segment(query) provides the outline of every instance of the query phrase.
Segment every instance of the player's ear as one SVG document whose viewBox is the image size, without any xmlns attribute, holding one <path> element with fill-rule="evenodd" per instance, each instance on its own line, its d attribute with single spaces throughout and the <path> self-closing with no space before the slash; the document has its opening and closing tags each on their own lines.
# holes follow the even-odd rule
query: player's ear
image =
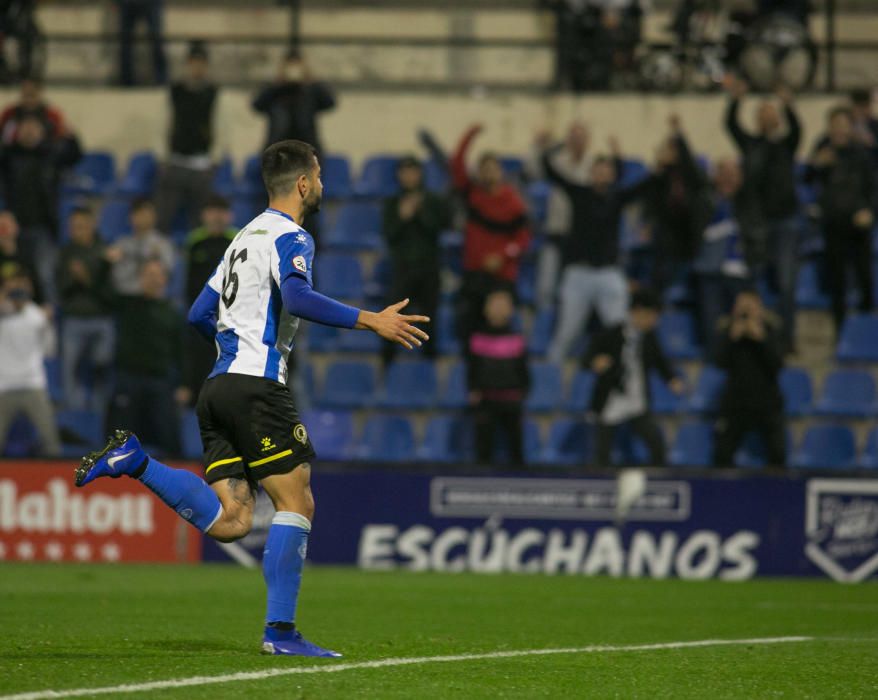
<svg viewBox="0 0 878 700">
<path fill-rule="evenodd" d="M 307 193 L 309 185 L 308 178 L 304 173 L 298 177 L 296 183 L 298 193 L 303 199 Z"/>
</svg>

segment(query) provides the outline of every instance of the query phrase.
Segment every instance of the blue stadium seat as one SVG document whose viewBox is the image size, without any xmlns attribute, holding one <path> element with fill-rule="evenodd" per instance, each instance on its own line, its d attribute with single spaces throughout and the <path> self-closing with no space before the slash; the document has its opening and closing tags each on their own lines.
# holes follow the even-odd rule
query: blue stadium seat
<svg viewBox="0 0 878 700">
<path fill-rule="evenodd" d="M 529 418 L 525 418 L 523 425 L 524 455 L 526 464 L 540 464 L 543 446 L 539 426 L 537 422 Z"/>
<path fill-rule="evenodd" d="M 529 351 L 530 355 L 543 356 L 547 351 L 552 338 L 556 315 L 554 310 L 550 309 L 545 309 L 538 312 L 534 319 L 529 338 Z"/>
<path fill-rule="evenodd" d="M 678 430 L 672 447 L 669 454 L 669 463 L 674 466 L 689 467 L 701 467 L 711 465 L 713 460 L 713 428 L 710 424 L 702 422 L 693 422 L 681 425 Z"/>
<path fill-rule="evenodd" d="M 213 192 L 228 198 L 232 197 L 235 191 L 235 183 L 233 162 L 227 155 L 216 165 L 212 185 Z"/>
<path fill-rule="evenodd" d="M 367 159 L 364 164 L 359 178 L 354 187 L 354 194 L 361 197 L 376 198 L 385 198 L 395 195 L 399 188 L 396 173 L 398 158 L 394 156 L 374 156 Z"/>
<path fill-rule="evenodd" d="M 870 469 L 878 469 L 878 428 L 874 428 L 868 432 L 866 443 L 861 454 L 857 462 L 858 466 Z"/>
<path fill-rule="evenodd" d="M 333 352 L 336 348 L 339 341 L 340 334 L 339 329 L 321 324 L 308 322 L 307 327 L 306 340 L 308 349 L 312 352 Z"/>
<path fill-rule="evenodd" d="M 767 456 L 764 442 L 758 433 L 752 432 L 746 435 L 742 444 L 736 452 L 734 456 L 734 462 L 736 467 L 755 469 L 767 466 Z M 787 455 L 792 453 L 791 437 L 788 431 L 786 436 L 787 450 Z"/>
<path fill-rule="evenodd" d="M 201 460 L 203 453 L 203 448 L 197 416 L 194 410 L 189 409 L 183 412 L 180 429 L 182 455 L 187 459 L 196 460 Z"/>
<path fill-rule="evenodd" d="M 417 451 L 417 458 L 422 461 L 445 463 L 458 463 L 472 461 L 474 457 L 472 427 L 470 423 L 463 417 L 459 415 L 439 415 L 433 417 L 428 421 L 423 441 Z"/>
<path fill-rule="evenodd" d="M 663 348 L 669 357 L 676 359 L 694 359 L 701 356 L 703 350 L 698 346 L 695 322 L 693 316 L 689 313 L 677 311 L 669 311 L 662 314 L 658 328 L 659 337 Z"/>
<path fill-rule="evenodd" d="M 338 338 L 336 350 L 344 352 L 367 354 L 375 354 L 381 352 L 383 342 L 379 336 L 371 332 L 365 332 L 342 330 L 338 334 Z"/>
<path fill-rule="evenodd" d="M 235 187 L 235 194 L 248 197 L 259 196 L 264 194 L 264 185 L 261 173 L 261 156 L 258 154 L 247 157 L 241 179 Z"/>
<path fill-rule="evenodd" d="M 372 366 L 365 362 L 356 362 L 340 361 L 330 365 L 327 369 L 322 389 L 318 394 L 317 404 L 324 407 L 349 408 L 357 408 L 370 405 L 376 388 L 375 372 Z"/>
<path fill-rule="evenodd" d="M 115 180 L 115 159 L 113 153 L 101 151 L 86 152 L 72 170 L 63 186 L 62 191 L 64 195 L 78 195 L 101 196 L 110 191 Z"/>
<path fill-rule="evenodd" d="M 153 192 L 158 171 L 158 163 L 154 154 L 147 151 L 142 151 L 133 154 L 130 159 L 125 173 L 116 189 L 117 193 L 127 196 L 144 196 L 149 195 Z"/>
<path fill-rule="evenodd" d="M 525 257 L 522 262 L 519 268 L 519 276 L 516 285 L 516 293 L 520 304 L 530 306 L 534 305 L 536 293 L 536 273 L 537 273 L 535 261 L 529 257 Z"/>
<path fill-rule="evenodd" d="M 515 181 L 521 179 L 524 169 L 524 162 L 521 157 L 510 155 L 506 155 L 499 158 L 504 175 L 508 180 Z"/>
<path fill-rule="evenodd" d="M 19 415 L 13 420 L 8 432 L 4 451 L 0 456 L 10 458 L 22 458 L 34 456 L 38 452 L 39 439 L 35 426 L 23 415 Z"/>
<path fill-rule="evenodd" d="M 643 161 L 636 159 L 624 159 L 622 162 L 622 169 L 618 176 L 618 186 L 625 188 L 637 184 L 649 175 L 649 170 Z"/>
<path fill-rule="evenodd" d="M 465 407 L 468 402 L 468 392 L 466 372 L 466 365 L 462 362 L 457 362 L 451 366 L 448 372 L 438 403 L 440 407 L 452 409 Z"/>
<path fill-rule="evenodd" d="M 352 413 L 345 411 L 310 410 L 304 412 L 301 417 L 313 445 L 321 460 L 332 461 L 340 461 L 350 457 L 352 452 L 354 430 Z"/>
<path fill-rule="evenodd" d="M 726 373 L 715 367 L 708 365 L 703 367 L 688 402 L 688 411 L 695 413 L 712 413 L 718 408 L 719 401 L 726 382 Z"/>
<path fill-rule="evenodd" d="M 563 393 L 561 371 L 557 365 L 549 363 L 532 363 L 529 368 L 530 374 L 530 391 L 525 403 L 526 410 L 530 412 L 548 412 L 556 410 L 560 405 Z"/>
<path fill-rule="evenodd" d="M 362 270 L 359 260 L 356 256 L 340 253 L 323 253 L 315 257 L 314 272 L 314 278 L 315 288 L 322 293 L 331 297 L 353 300 L 361 300 L 364 295 L 364 286 Z"/>
<path fill-rule="evenodd" d="M 49 395 L 54 403 L 59 403 L 63 401 L 63 386 L 61 364 L 59 357 L 45 358 L 44 363 L 47 378 Z"/>
<path fill-rule="evenodd" d="M 551 185 L 545 181 L 541 180 L 532 182 L 526 187 L 526 193 L 529 204 L 530 213 L 533 219 L 541 224 L 545 222 L 547 212 L 549 196 L 551 192 Z"/>
<path fill-rule="evenodd" d="M 130 209 L 130 200 L 122 198 L 112 198 L 105 202 L 99 214 L 97 224 L 99 233 L 104 241 L 109 243 L 114 241 L 130 231 L 129 217 Z"/>
<path fill-rule="evenodd" d="M 584 413 L 589 409 L 591 402 L 596 379 L 594 373 L 588 370 L 579 370 L 576 374 L 570 388 L 565 407 L 567 411 L 578 413 Z"/>
<path fill-rule="evenodd" d="M 805 416 L 811 414 L 813 401 L 813 390 L 811 377 L 805 369 L 794 367 L 787 367 L 782 370 L 779 379 L 779 383 L 784 399 L 786 414 L 790 416 Z"/>
<path fill-rule="evenodd" d="M 365 424 L 357 453 L 361 459 L 384 463 L 410 461 L 415 453 L 415 442 L 414 433 L 410 420 L 401 416 L 374 415 L 370 417 Z"/>
<path fill-rule="evenodd" d="M 845 320 L 837 347 L 836 354 L 837 359 L 842 362 L 878 362 L 878 317 L 867 315 L 849 315 Z"/>
<path fill-rule="evenodd" d="M 437 339 L 437 348 L 439 353 L 443 355 L 459 355 L 461 351 L 461 344 L 457 337 L 457 331 L 456 327 L 457 321 L 453 307 L 448 304 L 444 304 L 439 307 L 434 325 L 433 331 Z"/>
<path fill-rule="evenodd" d="M 350 163 L 346 156 L 336 155 L 326 155 L 321 158 L 321 177 L 324 188 L 324 197 L 329 200 L 342 199 L 348 198 L 352 192 L 352 181 Z"/>
<path fill-rule="evenodd" d="M 653 413 L 667 415 L 672 415 L 680 413 L 685 410 L 686 402 L 686 397 L 675 394 L 659 374 L 653 371 L 649 378 Z"/>
<path fill-rule="evenodd" d="M 103 420 L 100 414 L 94 411 L 84 410 L 61 410 L 56 413 L 55 419 L 64 443 L 70 443 L 76 447 L 80 456 L 86 452 L 95 449 L 103 444 L 104 440 L 103 432 Z M 68 436 L 70 440 L 63 440 Z"/>
<path fill-rule="evenodd" d="M 870 373 L 862 370 L 843 369 L 831 372 L 825 379 L 821 395 L 815 404 L 815 413 L 827 416 L 838 416 L 867 417 L 876 415 L 876 389 L 874 379 Z"/>
<path fill-rule="evenodd" d="M 799 270 L 796 289 L 796 302 L 799 307 L 807 309 L 817 309 L 822 310 L 828 308 L 829 304 L 828 295 L 822 290 L 819 269 L 817 261 L 811 260 L 803 262 Z"/>
<path fill-rule="evenodd" d="M 235 194 L 231 201 L 231 209 L 233 225 L 238 228 L 242 228 L 260 213 L 264 209 L 262 200 L 250 195 L 245 195 Z"/>
<path fill-rule="evenodd" d="M 855 436 L 850 428 L 840 425 L 815 425 L 807 429 L 800 445 L 793 455 L 790 465 L 797 468 L 849 468 L 855 466 L 856 454 Z"/>
<path fill-rule="evenodd" d="M 383 245 L 382 232 L 382 213 L 379 205 L 366 202 L 348 202 L 341 207 L 333 225 L 326 232 L 323 236 L 323 242 L 328 248 L 371 251 L 380 249 Z"/>
<path fill-rule="evenodd" d="M 448 190 L 450 184 L 449 177 L 446 166 L 434 160 L 429 160 L 424 163 L 423 177 L 424 175 L 424 185 L 427 190 L 436 193 L 443 193 Z"/>
<path fill-rule="evenodd" d="M 384 385 L 378 399 L 378 405 L 392 409 L 426 409 L 436 404 L 438 392 L 438 386 L 435 367 L 434 363 L 428 360 L 409 360 L 395 362 L 388 368 L 384 380 Z"/>
<path fill-rule="evenodd" d="M 591 460 L 592 444 L 592 426 L 580 420 L 563 419 L 553 423 L 547 443 L 542 452 L 541 461 L 548 465 L 584 466 Z"/>
</svg>

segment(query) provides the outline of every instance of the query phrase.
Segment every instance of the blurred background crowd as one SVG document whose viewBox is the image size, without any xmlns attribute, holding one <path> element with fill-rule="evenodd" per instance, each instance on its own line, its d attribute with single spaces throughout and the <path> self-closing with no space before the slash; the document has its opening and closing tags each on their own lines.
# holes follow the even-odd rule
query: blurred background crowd
<svg viewBox="0 0 878 700">
<path fill-rule="evenodd" d="M 806 0 L 766 0 L 729 11 L 722 3 L 685 0 L 666 13 L 671 43 L 644 49 L 642 26 L 653 4 L 634 0 L 570 0 L 540 4 L 554 18 L 552 91 L 722 90 L 724 116 L 707 127 L 735 144 L 724 156 L 692 135 L 696 115 L 668 110 L 649 129 L 654 155 L 648 159 L 625 150 L 631 135 L 591 116 L 588 98 L 570 123 L 532 126 L 531 148 L 520 152 L 483 148 L 478 141 L 499 125 L 477 122 L 461 134 L 427 120 L 410 136 L 416 151 L 368 156 L 358 166 L 321 137 L 321 116 L 347 107 L 303 46 L 283 49 L 269 84 L 250 90 L 251 109 L 264 120 L 264 146 L 287 137 L 309 141 L 320 151 L 325 198 L 321 213 L 304 224 L 318 242 L 314 285 L 322 292 L 371 309 L 408 297 L 411 310 L 431 316 L 429 344 L 410 357 L 369 335 L 304 324 L 297 341 L 290 381 L 318 451 L 323 459 L 564 466 L 611 465 L 870 467 L 878 465 L 877 398 L 872 363 L 878 362 L 878 317 L 873 316 L 878 184 L 878 125 L 870 83 L 836 93 L 819 131 L 804 128 L 796 94 L 812 87 L 817 61 Z M 216 353 L 185 325 L 185 314 L 235 233 L 266 205 L 255 155 L 239 163 L 217 152 L 223 72 L 214 65 L 211 41 L 190 39 L 174 61 L 166 58 L 161 1 L 117 0 L 113 16 L 120 40 L 116 76 L 121 86 L 160 85 L 170 106 L 164 151 L 135 152 L 122 167 L 112 151 L 88 150 L 43 79 L 45 43 L 32 2 L 5 3 L 5 34 L 17 40 L 2 69 L 17 93 L 0 115 L 0 455 L 79 456 L 112 427 L 126 426 L 164 455 L 201 456 L 192 406 Z M 134 31 L 145 30 L 146 52 L 137 53 Z M 114 120 L 96 101 L 94 119 Z"/>
</svg>

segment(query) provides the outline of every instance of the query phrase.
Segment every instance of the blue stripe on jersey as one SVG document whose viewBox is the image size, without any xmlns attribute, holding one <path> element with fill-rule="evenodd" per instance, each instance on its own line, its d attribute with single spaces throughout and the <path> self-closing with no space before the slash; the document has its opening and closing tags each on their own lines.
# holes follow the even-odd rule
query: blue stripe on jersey
<svg viewBox="0 0 878 700">
<path fill-rule="evenodd" d="M 283 217 L 289 220 L 294 223 L 296 223 L 294 219 L 290 215 L 286 213 L 270 207 L 265 209 L 265 213 L 270 213 L 278 215 Z"/>
<path fill-rule="evenodd" d="M 281 354 L 276 347 L 278 336 L 279 317 L 282 306 L 281 293 L 273 281 L 271 287 L 271 293 L 266 316 L 266 323 L 262 340 L 268 347 L 264 377 L 278 381 L 281 358 Z"/>
<path fill-rule="evenodd" d="M 234 329 L 227 329 L 216 334 L 216 343 L 218 347 L 218 358 L 211 373 L 208 378 L 228 372 L 231 365 L 237 355 L 239 339 Z"/>
</svg>

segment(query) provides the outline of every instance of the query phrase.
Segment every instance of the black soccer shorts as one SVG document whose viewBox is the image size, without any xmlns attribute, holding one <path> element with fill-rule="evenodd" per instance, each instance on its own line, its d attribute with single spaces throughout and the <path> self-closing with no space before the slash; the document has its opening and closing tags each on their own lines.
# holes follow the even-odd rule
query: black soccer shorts
<svg viewBox="0 0 878 700">
<path fill-rule="evenodd" d="M 196 408 L 204 451 L 205 479 L 209 484 L 228 478 L 246 479 L 252 483 L 271 475 L 287 473 L 315 457 L 315 452 L 293 402 L 291 393 L 287 387 L 271 379 L 241 374 L 224 373 L 208 379 L 201 389 Z"/>
</svg>

